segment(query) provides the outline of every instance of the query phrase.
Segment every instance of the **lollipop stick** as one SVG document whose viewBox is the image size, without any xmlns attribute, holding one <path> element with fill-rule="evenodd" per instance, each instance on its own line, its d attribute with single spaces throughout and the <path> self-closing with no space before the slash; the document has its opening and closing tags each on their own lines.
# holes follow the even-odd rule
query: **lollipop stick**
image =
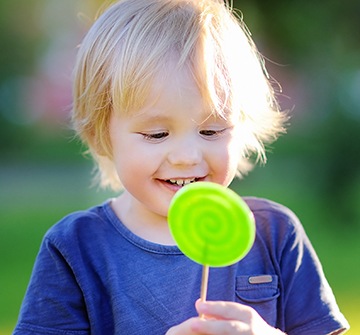
<svg viewBox="0 0 360 335">
<path fill-rule="evenodd" d="M 207 293 L 208 282 L 209 272 L 209 266 L 207 265 L 203 265 L 202 272 L 202 280 L 201 287 L 200 300 L 202 301 L 206 301 Z M 204 316 L 202 313 L 199 317 L 204 318 Z"/>
</svg>

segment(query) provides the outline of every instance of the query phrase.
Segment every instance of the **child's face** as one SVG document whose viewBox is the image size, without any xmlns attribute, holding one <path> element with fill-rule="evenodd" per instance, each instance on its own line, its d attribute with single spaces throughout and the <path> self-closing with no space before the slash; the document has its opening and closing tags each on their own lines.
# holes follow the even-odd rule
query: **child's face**
<svg viewBox="0 0 360 335">
<path fill-rule="evenodd" d="M 186 183 L 194 182 L 209 181 L 228 186 L 236 174 L 239 156 L 240 144 L 236 135 L 238 126 L 232 121 L 213 116 L 203 103 L 200 93 L 189 71 L 185 69 L 173 70 L 166 81 L 159 75 L 154 82 L 149 96 L 143 108 L 129 113 L 113 113 L 110 120 L 110 136 L 113 152 L 113 157 L 117 172 L 125 190 L 136 205 L 154 214 L 166 217 L 169 204 L 176 191 L 180 189 Z"/>
</svg>

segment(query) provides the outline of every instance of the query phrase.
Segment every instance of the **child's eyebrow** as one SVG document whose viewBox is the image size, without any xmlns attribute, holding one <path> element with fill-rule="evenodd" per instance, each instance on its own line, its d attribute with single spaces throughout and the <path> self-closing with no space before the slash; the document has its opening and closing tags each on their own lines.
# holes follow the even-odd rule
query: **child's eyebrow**
<svg viewBox="0 0 360 335">
<path fill-rule="evenodd" d="M 136 115 L 135 114 L 134 119 L 137 123 L 142 124 L 162 122 L 168 122 L 172 119 L 169 116 L 165 115 L 158 114 L 150 115 L 146 115 L 145 113 L 141 113 L 141 114 Z"/>
</svg>

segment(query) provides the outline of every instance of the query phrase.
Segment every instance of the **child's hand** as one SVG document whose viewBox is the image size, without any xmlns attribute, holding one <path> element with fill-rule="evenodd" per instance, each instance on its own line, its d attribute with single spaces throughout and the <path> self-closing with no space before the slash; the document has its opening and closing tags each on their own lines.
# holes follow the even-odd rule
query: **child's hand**
<svg viewBox="0 0 360 335">
<path fill-rule="evenodd" d="M 196 305 L 198 313 L 206 316 L 203 318 L 192 318 L 177 326 L 170 329 L 167 335 L 193 335 L 197 334 L 208 335 L 238 334 L 249 335 L 279 335 L 284 334 L 279 330 L 272 327 L 265 322 L 253 308 L 233 302 L 213 301 L 202 302 L 197 300 Z"/>
</svg>

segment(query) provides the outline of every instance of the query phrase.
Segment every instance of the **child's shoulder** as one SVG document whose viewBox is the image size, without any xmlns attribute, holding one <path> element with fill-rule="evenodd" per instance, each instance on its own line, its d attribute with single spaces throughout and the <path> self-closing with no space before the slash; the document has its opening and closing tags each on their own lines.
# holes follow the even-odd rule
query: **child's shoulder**
<svg viewBox="0 0 360 335">
<path fill-rule="evenodd" d="M 73 212 L 67 215 L 51 227 L 47 232 L 45 236 L 45 239 L 56 241 L 75 239 L 80 238 L 82 239 L 87 236 L 89 237 L 95 233 L 100 233 L 109 226 L 108 223 L 107 208 L 109 205 L 107 201 L 105 203 L 83 210 Z"/>
<path fill-rule="evenodd" d="M 285 206 L 276 202 L 267 199 L 254 197 L 245 197 L 243 198 L 251 210 L 254 215 L 256 222 L 257 229 L 285 230 L 289 232 L 295 232 L 303 229 L 301 224 L 296 214 L 292 210 Z"/>
<path fill-rule="evenodd" d="M 263 198 L 248 196 L 246 196 L 242 198 L 248 205 L 253 212 L 269 212 L 274 214 L 290 216 L 295 216 L 295 215 L 292 210 L 291 210 L 287 207 L 281 204 L 271 200 Z"/>
</svg>

